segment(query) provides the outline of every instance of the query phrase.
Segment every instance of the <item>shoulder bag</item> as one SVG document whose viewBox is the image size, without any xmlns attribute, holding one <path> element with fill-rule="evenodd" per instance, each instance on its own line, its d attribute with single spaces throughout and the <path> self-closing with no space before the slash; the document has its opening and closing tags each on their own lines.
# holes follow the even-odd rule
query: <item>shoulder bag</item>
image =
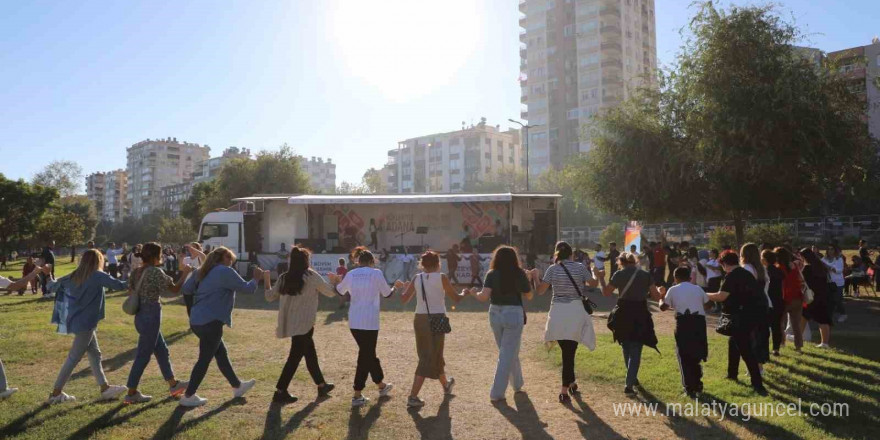
<svg viewBox="0 0 880 440">
<path fill-rule="evenodd" d="M 431 314 L 430 312 L 423 278 L 424 274 L 420 274 L 419 279 L 421 284 L 422 294 L 425 306 L 429 319 L 430 328 L 433 333 L 444 334 L 450 333 L 452 330 L 448 317 L 443 314 Z"/>
<path fill-rule="evenodd" d="M 564 262 L 560 262 L 559 265 L 565 272 L 573 286 L 576 290 L 581 299 L 585 311 L 592 316 L 594 309 L 598 306 L 587 297 L 583 295 L 580 289 L 578 283 L 574 279 L 567 268 L 565 267 Z M 631 278 L 630 282 L 631 284 L 632 280 Z"/>
<path fill-rule="evenodd" d="M 801 287 L 804 304 L 809 304 L 814 301 L 815 295 L 813 291 L 809 286 L 805 279 L 801 270 L 796 269 L 801 281 L 803 287 Z"/>
<path fill-rule="evenodd" d="M 129 315 L 135 315 L 139 312 L 140 300 L 139 292 L 144 280 L 146 273 L 149 268 L 144 268 L 141 272 L 140 277 L 135 288 L 129 295 L 122 304 L 122 308 L 125 313 Z"/>
</svg>

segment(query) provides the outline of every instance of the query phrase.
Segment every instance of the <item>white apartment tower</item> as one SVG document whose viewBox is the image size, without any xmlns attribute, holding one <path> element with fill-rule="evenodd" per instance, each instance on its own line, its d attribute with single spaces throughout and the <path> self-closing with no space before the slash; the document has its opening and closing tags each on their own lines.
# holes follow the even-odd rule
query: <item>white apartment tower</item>
<svg viewBox="0 0 880 440">
<path fill-rule="evenodd" d="M 119 169 L 112 171 L 94 173 L 86 177 L 86 188 L 87 196 L 95 205 L 97 213 L 100 219 L 113 222 L 121 222 L 127 214 L 128 210 L 127 187 L 127 175 L 125 170 Z"/>
<path fill-rule="evenodd" d="M 157 140 L 148 139 L 134 144 L 127 149 L 128 198 L 130 202 L 130 212 L 132 216 L 139 217 L 154 211 L 161 210 L 163 205 L 160 190 L 164 187 L 181 183 L 192 178 L 193 173 L 196 169 L 196 164 L 206 161 L 210 155 L 210 147 L 193 143 L 183 142 L 178 142 L 176 138 L 169 138 Z"/>
<path fill-rule="evenodd" d="M 656 41 L 654 0 L 520 0 L 519 9 L 524 15 L 520 18 L 521 102 L 528 107 L 520 116 L 530 124 L 528 144 L 530 175 L 535 176 L 551 168 L 560 169 L 571 155 L 589 150 L 590 142 L 583 128 L 592 116 L 603 109 L 618 105 L 639 87 L 656 83 Z"/>
<path fill-rule="evenodd" d="M 388 161 L 383 170 L 383 175 L 387 176 L 388 193 L 455 193 L 464 192 L 469 184 L 499 173 L 520 171 L 524 170 L 524 157 L 520 140 L 520 132 L 516 129 L 501 131 L 500 126 L 488 126 L 484 118 L 480 123 L 457 131 L 427 135 L 398 142 L 398 148 L 388 151 Z"/>
<path fill-rule="evenodd" d="M 304 157 L 300 157 L 300 165 L 309 177 L 311 187 L 315 191 L 326 194 L 331 194 L 335 192 L 336 188 L 336 164 L 329 158 L 325 159 L 314 156 L 308 159 Z"/>
</svg>

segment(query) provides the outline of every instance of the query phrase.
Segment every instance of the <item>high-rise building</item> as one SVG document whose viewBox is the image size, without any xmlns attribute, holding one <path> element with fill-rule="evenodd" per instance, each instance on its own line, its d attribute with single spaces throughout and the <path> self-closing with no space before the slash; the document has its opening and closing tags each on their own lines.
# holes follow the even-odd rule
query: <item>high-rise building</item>
<svg viewBox="0 0 880 440">
<path fill-rule="evenodd" d="M 164 187 L 182 183 L 191 178 L 196 168 L 196 164 L 208 160 L 211 148 L 194 143 L 178 142 L 176 138 L 169 138 L 159 140 L 148 139 L 134 144 L 127 149 L 128 198 L 130 202 L 130 212 L 132 216 L 139 217 L 151 212 L 161 210 L 163 206 L 160 190 Z"/>
<path fill-rule="evenodd" d="M 656 83 L 656 41 L 654 0 L 520 0 L 519 10 L 525 15 L 520 18 L 521 102 L 528 107 L 521 115 L 532 127 L 528 134 L 529 174 L 535 176 L 549 169 L 563 167 L 570 156 L 590 149 L 590 141 L 583 128 L 592 116 L 604 109 L 618 105 L 639 87 Z"/>
<path fill-rule="evenodd" d="M 433 134 L 409 139 L 399 142 L 396 149 L 388 151 L 388 161 L 382 173 L 387 176 L 388 193 L 454 193 L 466 191 L 467 184 L 486 179 L 494 173 L 513 172 L 524 170 L 524 158 L 520 141 L 520 132 L 516 129 L 501 131 L 500 126 L 488 126 L 484 118 L 480 123 L 451 132 Z"/>
<path fill-rule="evenodd" d="M 314 156 L 308 159 L 300 156 L 300 165 L 309 177 L 311 186 L 314 191 L 326 194 L 331 194 L 335 192 L 336 188 L 336 164 L 329 158 L 325 160 Z"/>
<path fill-rule="evenodd" d="M 870 45 L 856 47 L 828 53 L 829 60 L 837 64 L 842 72 L 849 78 L 853 90 L 864 99 L 867 110 L 866 120 L 869 131 L 874 138 L 880 139 L 880 82 L 880 57 L 880 38 L 875 37 Z"/>
<path fill-rule="evenodd" d="M 211 158 L 197 163 L 193 172 L 192 178 L 195 183 L 213 180 L 219 172 L 223 165 L 231 159 L 240 158 L 251 159 L 251 149 L 232 146 L 225 149 L 220 157 Z"/>
<path fill-rule="evenodd" d="M 251 159 L 251 153 L 249 149 L 245 148 L 240 148 L 232 146 L 225 149 L 220 157 L 210 158 L 196 163 L 192 175 L 187 178 L 185 178 L 183 182 L 171 185 L 167 185 L 159 189 L 160 197 L 163 211 L 173 218 L 179 216 L 184 202 L 191 196 L 194 185 L 198 183 L 211 181 L 215 179 L 220 170 L 229 160 L 237 158 Z"/>
<path fill-rule="evenodd" d="M 87 196 L 95 205 L 97 214 L 101 220 L 105 220 L 113 222 L 119 222 L 126 216 L 128 211 L 127 186 L 127 175 L 125 170 L 119 169 L 114 171 L 94 173 L 86 177 L 86 190 Z"/>
</svg>

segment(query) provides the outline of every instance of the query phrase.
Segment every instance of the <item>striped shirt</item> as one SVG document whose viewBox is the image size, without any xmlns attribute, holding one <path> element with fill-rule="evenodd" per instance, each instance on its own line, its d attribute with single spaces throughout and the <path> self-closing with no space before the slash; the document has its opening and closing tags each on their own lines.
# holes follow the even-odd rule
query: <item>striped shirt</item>
<svg viewBox="0 0 880 440">
<path fill-rule="evenodd" d="M 379 330 L 380 297 L 389 297 L 392 292 L 381 270 L 369 267 L 358 267 L 348 272 L 343 280 L 336 287 L 338 293 L 343 294 L 348 291 L 351 296 L 351 302 L 349 310 L 349 325 L 351 329 L 368 330 Z"/>
<path fill-rule="evenodd" d="M 549 267 L 545 273 L 542 281 L 552 286 L 552 303 L 569 303 L 573 301 L 582 299 L 563 268 L 558 263 Z M 583 264 L 572 261 L 564 261 L 563 263 L 577 284 L 582 294 L 586 295 L 586 282 L 592 280 L 592 276 Z"/>
</svg>

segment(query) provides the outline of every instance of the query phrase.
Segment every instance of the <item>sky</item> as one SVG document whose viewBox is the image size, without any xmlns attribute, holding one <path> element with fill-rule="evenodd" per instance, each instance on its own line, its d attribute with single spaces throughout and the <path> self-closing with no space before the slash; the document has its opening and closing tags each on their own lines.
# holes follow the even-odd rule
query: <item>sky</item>
<svg viewBox="0 0 880 440">
<path fill-rule="evenodd" d="M 211 146 L 213 157 L 229 146 L 272 151 L 285 142 L 302 156 L 331 158 L 337 165 L 337 185 L 343 180 L 358 182 L 368 167 L 381 167 L 399 140 L 453 130 L 486 117 L 490 125 L 509 126 L 507 118 L 518 118 L 520 110 L 518 0 L 411 0 L 165 1 L 0 1 L 0 147 L 0 172 L 9 178 L 29 179 L 51 160 L 65 159 L 79 162 L 86 174 L 126 167 L 126 148 L 140 140 L 170 137 Z M 781 10 L 811 36 L 805 44 L 828 51 L 868 44 L 880 31 L 880 12 L 874 0 L 780 0 Z M 692 15 L 691 0 L 655 0 L 659 64 L 669 66 L 682 43 L 678 31 Z"/>
</svg>

